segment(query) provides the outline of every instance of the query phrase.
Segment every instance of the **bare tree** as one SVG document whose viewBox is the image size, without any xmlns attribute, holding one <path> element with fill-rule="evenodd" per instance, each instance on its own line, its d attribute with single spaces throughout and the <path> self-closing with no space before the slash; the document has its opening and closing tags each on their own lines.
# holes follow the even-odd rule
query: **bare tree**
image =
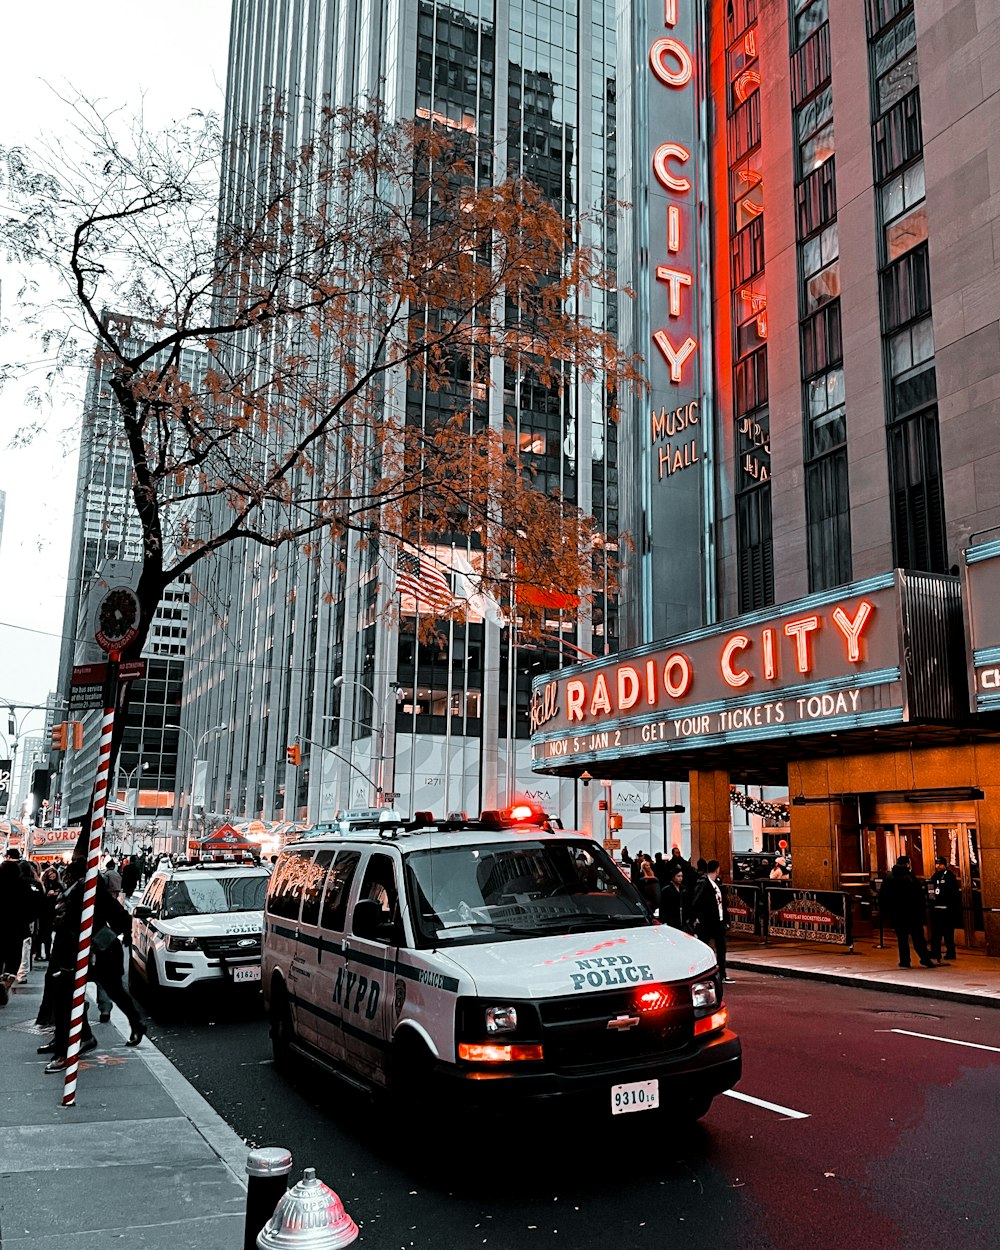
<svg viewBox="0 0 1000 1250">
<path fill-rule="evenodd" d="M 388 123 L 379 107 L 320 112 L 315 131 L 293 148 L 286 146 L 281 111 L 224 139 L 213 116 L 196 114 L 164 134 L 151 134 L 79 99 L 72 102 L 77 150 L 0 151 L 8 212 L 0 230 L 10 260 L 55 273 L 63 284 L 60 297 L 43 305 L 26 285 L 19 298 L 53 362 L 44 385 L 57 387 L 64 367 L 95 351 L 108 368 L 132 465 L 131 493 L 142 529 L 139 634 L 125 658 L 138 656 L 165 587 L 235 540 L 331 548 L 351 529 L 389 554 L 398 539 L 417 544 L 459 537 L 481 550 L 482 589 L 500 598 L 511 574 L 542 589 L 587 593 L 602 537 L 593 521 L 557 495 L 539 491 L 510 431 L 487 420 L 496 361 L 556 391 L 580 384 L 599 387 L 607 404 L 638 375 L 612 337 L 583 316 L 588 289 L 613 286 L 613 277 L 536 187 L 516 177 L 489 186 L 476 183 L 474 139 L 413 122 Z M 406 421 L 405 390 L 416 385 L 441 393 L 443 414 L 433 426 Z M 205 367 L 193 375 L 180 364 L 186 348 L 203 348 Z M 529 606 L 521 625 L 528 634 L 538 625 Z"/>
</svg>

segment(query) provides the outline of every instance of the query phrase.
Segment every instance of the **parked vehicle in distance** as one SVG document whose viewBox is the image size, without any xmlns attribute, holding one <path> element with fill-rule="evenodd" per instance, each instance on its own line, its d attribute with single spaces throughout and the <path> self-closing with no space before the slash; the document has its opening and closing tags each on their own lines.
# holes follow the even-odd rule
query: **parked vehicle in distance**
<svg viewBox="0 0 1000 1250">
<path fill-rule="evenodd" d="M 144 982 L 152 996 L 187 989 L 197 984 L 221 983 L 259 987 L 261 974 L 261 939 L 264 900 L 269 874 L 268 868 L 249 863 L 212 863 L 175 865 L 161 861 L 133 910 L 130 984 Z"/>
<path fill-rule="evenodd" d="M 311 1057 L 352 1082 L 410 1098 L 451 1094 L 467 1105 L 509 1106 L 509 1101 L 573 1100 L 600 1117 L 666 1108 L 695 1119 L 741 1077 L 740 1041 L 730 1029 L 713 950 L 678 930 L 654 923 L 640 895 L 601 846 L 585 835 L 515 822 L 507 812 L 489 812 L 477 819 L 389 825 L 310 835 L 284 848 L 269 882 L 264 918 L 263 985 L 276 1061 L 284 1065 L 294 1053 Z"/>
</svg>

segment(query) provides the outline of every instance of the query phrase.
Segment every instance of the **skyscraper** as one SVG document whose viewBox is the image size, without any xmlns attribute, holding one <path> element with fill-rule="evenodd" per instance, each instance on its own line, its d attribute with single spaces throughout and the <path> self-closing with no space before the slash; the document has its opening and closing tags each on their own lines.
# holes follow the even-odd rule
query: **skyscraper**
<svg viewBox="0 0 1000 1250">
<path fill-rule="evenodd" d="M 448 625 L 430 643 L 419 636 L 415 600 L 402 597 L 398 623 L 386 624 L 387 589 L 369 550 L 347 535 L 338 551 L 321 551 L 312 559 L 238 543 L 199 569 L 194 594 L 185 699 L 187 724 L 196 741 L 213 725 L 227 723 L 207 759 L 206 809 L 219 815 L 328 820 L 336 808 L 372 804 L 380 784 L 403 810 L 480 810 L 529 789 L 572 818 L 575 787 L 533 783 L 526 753 L 531 672 L 570 654 L 597 652 L 616 645 L 617 617 L 601 586 L 593 609 L 580 614 L 569 597 L 545 605 L 554 638 L 551 652 L 521 647 L 494 614 L 471 612 L 466 623 Z M 493 2 L 342 3 L 235 0 L 233 12 L 226 118 L 227 134 L 255 121 L 268 101 L 282 100 L 286 143 L 306 136 L 322 105 L 350 105 L 366 97 L 381 97 L 391 117 L 414 118 L 475 141 L 477 179 L 487 184 L 511 172 L 524 173 L 614 261 L 616 242 L 613 212 L 599 227 L 589 212 L 612 203 L 616 193 L 615 6 L 607 0 L 579 6 L 576 0 Z M 409 387 L 404 400 L 406 421 L 431 424 L 444 403 L 457 401 L 482 412 L 493 428 L 510 428 L 539 485 L 596 516 L 613 543 L 618 532 L 617 431 L 601 390 L 545 387 L 530 375 L 498 367 L 492 390 L 447 396 Z M 610 327 L 616 323 L 616 300 L 596 291 L 580 313 Z M 238 212 L 237 192 L 248 170 L 224 171 L 223 214 Z M 465 546 L 453 551 L 443 535 L 439 558 L 461 575 Z M 289 764 L 287 747 L 300 746 L 300 765 Z"/>
</svg>

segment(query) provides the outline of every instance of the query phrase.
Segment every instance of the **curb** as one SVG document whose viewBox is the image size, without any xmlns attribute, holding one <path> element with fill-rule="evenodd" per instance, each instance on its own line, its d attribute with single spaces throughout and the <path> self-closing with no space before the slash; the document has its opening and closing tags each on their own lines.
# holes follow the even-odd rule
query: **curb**
<svg viewBox="0 0 1000 1250">
<path fill-rule="evenodd" d="M 874 980 L 853 975 L 816 970 L 751 962 L 741 959 L 727 958 L 727 967 L 767 975 L 817 980 L 859 989 L 906 995 L 917 995 L 924 997 L 961 1002 L 991 1009 L 1000 1009 L 1000 999 L 993 996 L 978 995 L 967 991 L 909 985 L 897 982 Z"/>
</svg>

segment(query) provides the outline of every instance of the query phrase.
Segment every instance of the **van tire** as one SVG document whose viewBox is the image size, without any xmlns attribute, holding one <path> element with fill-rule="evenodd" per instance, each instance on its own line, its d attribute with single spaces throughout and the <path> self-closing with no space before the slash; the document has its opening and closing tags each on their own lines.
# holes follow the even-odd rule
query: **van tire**
<svg viewBox="0 0 1000 1250">
<path fill-rule="evenodd" d="M 431 1091 L 431 1072 L 432 1056 L 423 1041 L 408 1029 L 394 1040 L 391 1055 L 391 1079 L 390 1092 L 395 1103 L 404 1113 L 417 1113 L 429 1103 Z"/>
<path fill-rule="evenodd" d="M 282 980 L 277 977 L 272 986 L 271 991 L 269 1015 L 273 1057 L 275 1066 L 279 1068 L 288 1068 L 292 1055 L 292 1050 L 296 1040 L 287 991 Z"/>
</svg>

